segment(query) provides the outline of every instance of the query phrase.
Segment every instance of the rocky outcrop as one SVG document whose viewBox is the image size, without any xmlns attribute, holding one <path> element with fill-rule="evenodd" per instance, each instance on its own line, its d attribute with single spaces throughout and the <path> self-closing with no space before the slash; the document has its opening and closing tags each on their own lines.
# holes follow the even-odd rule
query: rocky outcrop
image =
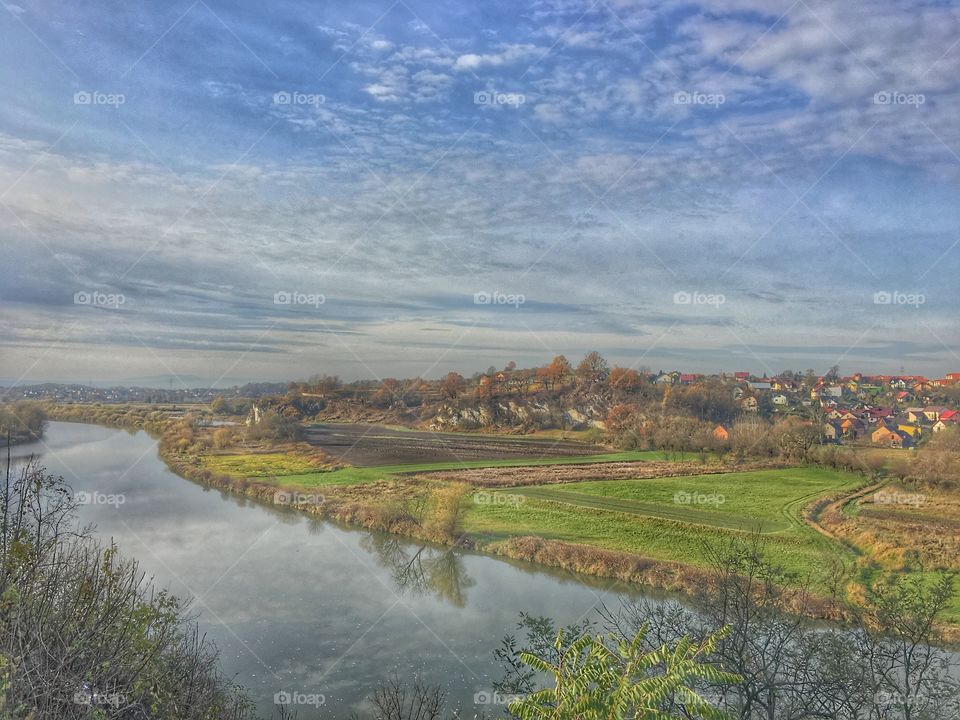
<svg viewBox="0 0 960 720">
<path fill-rule="evenodd" d="M 504 402 L 494 402 L 482 404 L 445 403 L 428 411 L 433 414 L 424 420 L 432 430 L 451 430 L 489 428 L 504 430 L 515 429 L 519 431 L 548 428 L 583 429 L 593 427 L 604 428 L 605 408 L 594 405 L 563 407 L 539 401 L 520 402 L 512 400 Z"/>
</svg>

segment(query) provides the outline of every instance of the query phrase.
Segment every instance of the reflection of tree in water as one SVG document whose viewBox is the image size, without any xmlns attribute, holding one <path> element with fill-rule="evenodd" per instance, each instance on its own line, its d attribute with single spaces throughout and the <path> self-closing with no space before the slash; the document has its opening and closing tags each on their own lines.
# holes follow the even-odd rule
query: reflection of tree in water
<svg viewBox="0 0 960 720">
<path fill-rule="evenodd" d="M 400 592 L 407 591 L 418 594 L 431 594 L 455 607 L 464 607 L 466 603 L 466 590 L 476 582 L 467 575 L 462 559 L 451 549 L 422 546 L 416 547 L 391 536 L 369 535 L 362 540 L 362 546 L 377 557 L 380 564 L 391 570 L 392 578 Z"/>
</svg>

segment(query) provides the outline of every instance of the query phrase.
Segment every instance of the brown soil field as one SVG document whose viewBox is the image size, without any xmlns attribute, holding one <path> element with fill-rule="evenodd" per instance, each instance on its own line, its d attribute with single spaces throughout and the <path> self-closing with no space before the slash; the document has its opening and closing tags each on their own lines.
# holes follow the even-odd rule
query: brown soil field
<svg viewBox="0 0 960 720">
<path fill-rule="evenodd" d="M 462 482 L 481 487 L 513 487 L 533 485 L 571 483 L 592 480 L 641 479 L 690 475 L 713 474 L 788 467 L 783 463 L 776 461 L 766 461 L 740 464 L 735 466 L 717 462 L 703 463 L 696 461 L 668 462 L 651 461 L 621 462 L 513 467 L 437 471 L 416 473 L 418 477 L 454 482 Z"/>
<path fill-rule="evenodd" d="M 354 466 L 392 465 L 396 464 L 532 458 L 585 455 L 606 452 L 602 447 L 578 442 L 510 436 L 497 436 L 462 433 L 440 433 L 427 431 L 399 430 L 378 425 L 360 424 L 330 424 L 324 423 L 305 427 L 305 438 L 307 442 Z"/>
</svg>

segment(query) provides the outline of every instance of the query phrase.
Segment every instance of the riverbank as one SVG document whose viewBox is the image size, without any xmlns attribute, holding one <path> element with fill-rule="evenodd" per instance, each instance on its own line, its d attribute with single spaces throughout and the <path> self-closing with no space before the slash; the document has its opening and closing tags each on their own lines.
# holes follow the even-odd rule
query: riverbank
<svg viewBox="0 0 960 720">
<path fill-rule="evenodd" d="M 829 536 L 812 520 L 822 499 L 841 497 L 870 483 L 866 477 L 823 470 L 785 467 L 782 463 L 728 464 L 687 461 L 665 462 L 640 452 L 628 462 L 621 458 L 562 458 L 536 466 L 463 470 L 433 465 L 332 469 L 282 474 L 283 462 L 273 466 L 278 475 L 251 476 L 217 472 L 209 461 L 242 457 L 211 452 L 202 437 L 213 429 L 196 429 L 197 436 L 184 437 L 183 418 L 161 410 L 158 415 L 114 413 L 112 425 L 133 428 L 138 422 L 158 440 L 159 456 L 175 474 L 193 481 L 320 518 L 413 539 L 524 561 L 567 571 L 692 595 L 709 581 L 709 567 L 694 551 L 701 540 L 720 543 L 753 530 L 737 518 L 756 518 L 765 528 L 762 538 L 774 560 L 793 572 L 793 587 L 809 591 L 797 596 L 796 611 L 818 618 L 842 621 L 848 617 L 850 598 L 862 597 L 868 576 L 858 569 L 849 547 Z M 697 505 L 711 488 L 723 490 L 723 503 L 712 509 Z M 691 495 L 690 506 L 677 506 L 676 492 Z M 269 445 L 252 454 L 253 460 L 268 457 Z M 660 493 L 650 497 L 636 495 L 640 491 Z M 538 488 L 557 487 L 549 496 Z M 287 471 L 303 470 L 288 464 Z M 633 482 L 645 476 L 650 482 Z"/>
</svg>

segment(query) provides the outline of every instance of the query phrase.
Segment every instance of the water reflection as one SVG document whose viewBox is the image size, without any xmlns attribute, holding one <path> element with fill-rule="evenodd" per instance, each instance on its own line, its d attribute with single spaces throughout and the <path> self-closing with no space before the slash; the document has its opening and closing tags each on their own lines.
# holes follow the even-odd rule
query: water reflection
<svg viewBox="0 0 960 720">
<path fill-rule="evenodd" d="M 361 539 L 361 546 L 376 556 L 381 565 L 391 570 L 391 577 L 399 592 L 409 592 L 417 594 L 431 594 L 455 607 L 461 608 L 466 606 L 466 590 L 476 583 L 467 573 L 463 560 L 455 551 L 449 548 L 436 548 L 425 545 L 413 546 L 394 537 L 376 534 Z"/>
</svg>

